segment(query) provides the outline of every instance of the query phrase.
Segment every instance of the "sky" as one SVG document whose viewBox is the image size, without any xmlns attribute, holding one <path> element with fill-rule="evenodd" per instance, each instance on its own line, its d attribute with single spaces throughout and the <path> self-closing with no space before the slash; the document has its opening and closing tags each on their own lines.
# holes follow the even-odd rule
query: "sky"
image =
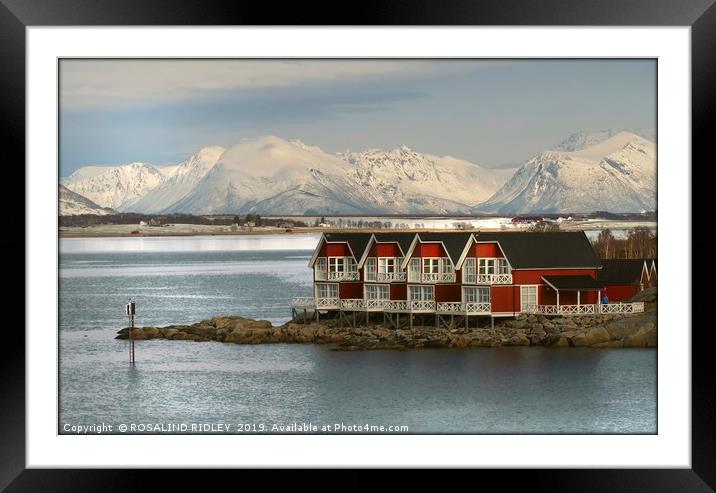
<svg viewBox="0 0 716 493">
<path fill-rule="evenodd" d="M 285 139 L 298 139 L 329 152 L 407 146 L 419 152 L 461 158 L 486 167 L 514 167 L 542 151 L 554 147 L 572 133 L 613 128 L 652 131 L 656 128 L 656 64 L 655 60 L 414 60 L 258 60 L 157 60 L 62 59 L 60 63 L 60 176 L 67 176 L 81 166 L 145 162 L 157 165 L 179 163 L 202 147 L 213 145 L 228 147 L 243 139 L 272 134 Z"/>
</svg>

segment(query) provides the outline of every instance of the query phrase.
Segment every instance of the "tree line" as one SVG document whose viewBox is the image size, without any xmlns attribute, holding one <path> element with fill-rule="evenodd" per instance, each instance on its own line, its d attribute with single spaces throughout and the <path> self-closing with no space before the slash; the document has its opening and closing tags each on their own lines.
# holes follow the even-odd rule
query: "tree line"
<svg viewBox="0 0 716 493">
<path fill-rule="evenodd" d="M 635 227 L 629 231 L 625 238 L 616 238 L 612 233 L 610 229 L 605 229 L 600 232 L 596 239 L 592 241 L 595 250 L 600 259 L 626 259 L 657 258 L 657 236 L 649 227 Z"/>
</svg>

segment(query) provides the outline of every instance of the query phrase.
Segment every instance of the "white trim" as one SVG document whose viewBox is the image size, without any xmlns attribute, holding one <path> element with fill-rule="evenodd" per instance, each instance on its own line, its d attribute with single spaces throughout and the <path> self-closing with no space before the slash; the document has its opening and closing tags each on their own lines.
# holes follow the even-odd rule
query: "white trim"
<svg viewBox="0 0 716 493">
<path fill-rule="evenodd" d="M 357 263 L 357 268 L 360 270 L 363 266 L 364 262 L 365 262 L 369 255 L 368 255 L 373 245 L 377 243 L 377 240 L 374 233 L 371 233 L 371 235 L 361 258 Z"/>
<path fill-rule="evenodd" d="M 419 234 L 417 233 L 416 232 L 415 236 L 412 241 L 407 253 L 405 254 L 403 262 L 401 266 L 401 269 L 406 269 L 409 262 L 412 257 L 415 247 L 420 240 Z"/>
<path fill-rule="evenodd" d="M 465 246 L 461 255 L 455 265 L 455 270 L 461 270 L 462 265 L 466 258 L 472 244 L 476 242 L 475 233 L 472 233 L 469 238 Z"/>
<path fill-rule="evenodd" d="M 325 242 L 325 233 L 321 233 L 321 236 L 312 256 L 310 260 L 309 261 L 308 266 L 312 269 L 318 257 L 322 246 Z"/>
<path fill-rule="evenodd" d="M 519 285 L 520 301 L 519 313 L 526 313 L 526 311 L 522 309 L 523 303 L 522 287 L 534 287 L 535 289 L 535 301 L 534 305 L 539 305 L 539 287 L 540 285 L 531 284 L 527 284 L 525 285 Z"/>
</svg>

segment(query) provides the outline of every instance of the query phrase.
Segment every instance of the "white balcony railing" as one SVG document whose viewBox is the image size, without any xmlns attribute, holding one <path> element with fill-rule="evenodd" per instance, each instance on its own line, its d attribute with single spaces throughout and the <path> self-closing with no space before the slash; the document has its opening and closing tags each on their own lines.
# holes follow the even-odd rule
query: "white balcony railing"
<svg viewBox="0 0 716 493">
<path fill-rule="evenodd" d="M 444 314 L 476 314 L 491 313 L 491 304 L 488 302 L 441 302 L 437 304 L 437 312 Z"/>
<path fill-rule="evenodd" d="M 417 312 L 434 312 L 436 307 L 435 301 L 419 300 L 413 300 L 409 301 L 409 305 L 410 311 Z"/>
<path fill-rule="evenodd" d="M 478 274 L 477 277 L 477 284 L 512 284 L 512 274 Z M 466 283 L 470 283 L 467 280 Z"/>
<path fill-rule="evenodd" d="M 464 304 L 465 308 L 465 312 L 469 314 L 478 313 L 491 313 L 491 302 L 468 302 Z"/>
<path fill-rule="evenodd" d="M 448 283 L 455 282 L 456 277 L 454 272 L 444 273 L 415 273 L 409 274 L 408 279 L 409 282 L 434 283 Z"/>
<path fill-rule="evenodd" d="M 338 281 L 355 281 L 359 280 L 359 272 L 327 272 L 327 280 Z"/>
<path fill-rule="evenodd" d="M 315 298 L 315 307 L 320 309 L 321 308 L 326 308 L 324 309 L 333 308 L 339 308 L 340 304 L 340 300 L 336 297 L 337 298 Z"/>
<path fill-rule="evenodd" d="M 316 304 L 316 301 L 314 297 L 294 297 L 291 301 L 291 307 L 301 309 L 306 308 L 315 308 Z"/>
<path fill-rule="evenodd" d="M 383 272 L 376 273 L 372 273 L 375 274 L 371 280 L 375 280 L 379 282 L 388 282 L 401 281 L 405 281 L 407 276 L 405 272 L 395 272 L 391 273 Z"/>
<path fill-rule="evenodd" d="M 380 311 L 384 310 L 386 304 L 389 300 L 375 299 L 369 299 L 365 301 L 365 309 L 369 311 Z"/>
<path fill-rule="evenodd" d="M 644 302 L 635 302 L 633 303 L 616 303 L 603 305 L 599 304 L 571 305 L 529 305 L 525 311 L 528 313 L 532 313 L 548 315 L 564 315 L 562 316 L 589 314 L 612 313 L 639 313 L 644 311 Z"/>
<path fill-rule="evenodd" d="M 436 310 L 438 313 L 457 314 L 463 314 L 463 304 L 460 302 L 438 302 Z"/>
<path fill-rule="evenodd" d="M 364 310 L 365 304 L 363 299 L 340 299 L 340 307 L 342 310 L 353 311 L 359 311 Z"/>
<path fill-rule="evenodd" d="M 606 304 L 600 305 L 601 313 L 639 313 L 644 311 L 644 302 L 633 302 L 631 303 L 616 303 Z"/>
<path fill-rule="evenodd" d="M 385 302 L 384 307 L 385 311 L 396 312 L 408 312 L 408 302 L 404 300 L 393 300 Z"/>
</svg>

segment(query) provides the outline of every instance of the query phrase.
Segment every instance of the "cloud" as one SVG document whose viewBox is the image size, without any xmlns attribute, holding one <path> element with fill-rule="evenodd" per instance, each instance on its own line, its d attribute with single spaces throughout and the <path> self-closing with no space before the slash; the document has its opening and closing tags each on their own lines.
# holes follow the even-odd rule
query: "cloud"
<svg viewBox="0 0 716 493">
<path fill-rule="evenodd" d="M 228 91 L 237 92 L 276 88 L 309 87 L 313 85 L 433 75 L 456 69 L 464 69 L 466 64 L 425 60 L 252 60 L 203 59 L 199 60 L 127 59 L 65 59 L 60 62 L 60 102 L 63 108 L 84 109 L 111 107 L 131 107 L 163 104 L 224 94 Z"/>
</svg>

